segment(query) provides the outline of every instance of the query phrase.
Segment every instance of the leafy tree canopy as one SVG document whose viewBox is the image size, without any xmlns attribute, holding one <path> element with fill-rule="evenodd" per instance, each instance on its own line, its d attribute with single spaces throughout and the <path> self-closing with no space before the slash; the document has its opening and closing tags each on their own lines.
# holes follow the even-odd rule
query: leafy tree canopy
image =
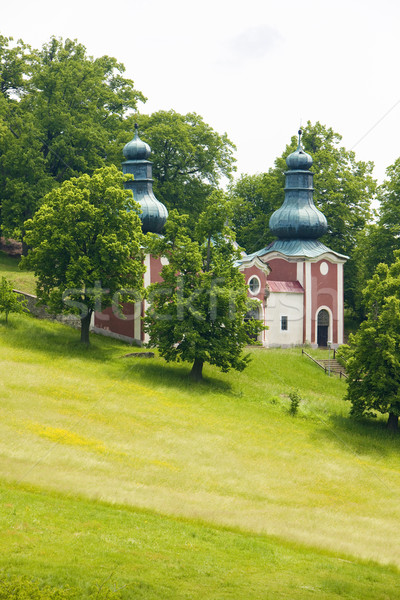
<svg viewBox="0 0 400 600">
<path fill-rule="evenodd" d="M 12 37 L 6 37 L 0 34 L 0 91 L 2 96 L 8 99 L 17 99 L 23 96 L 27 88 L 26 76 L 29 72 L 29 68 L 31 59 L 31 47 L 20 40 L 15 44 Z"/>
<path fill-rule="evenodd" d="M 81 341 L 89 344 L 89 328 L 91 316 L 94 310 L 113 305 L 119 305 L 122 300 L 127 299 L 124 289 L 134 290 L 133 299 L 138 299 L 142 289 L 143 264 L 142 247 L 144 237 L 141 230 L 138 205 L 134 202 L 131 191 L 123 189 L 125 176 L 114 166 L 97 169 L 92 176 L 85 174 L 67 181 L 47 194 L 42 205 L 33 218 L 25 223 L 27 243 L 32 247 L 23 262 L 24 266 L 33 269 L 37 278 L 37 295 L 56 314 L 61 312 L 79 314 L 81 321 Z"/>
<path fill-rule="evenodd" d="M 354 257 L 357 268 L 356 286 L 358 291 L 358 298 L 362 297 L 361 291 L 364 287 L 379 263 L 392 264 L 395 259 L 395 252 L 400 249 L 400 157 L 386 171 L 387 178 L 378 189 L 378 199 L 380 203 L 379 217 L 377 221 L 367 226 L 363 232 L 358 236 Z M 356 307 L 360 316 L 364 317 L 364 310 L 361 302 L 356 302 Z"/>
<path fill-rule="evenodd" d="M 280 207 L 284 199 L 284 174 L 275 169 L 271 169 L 266 173 L 251 175 L 243 175 L 229 187 L 234 208 L 233 217 L 233 223 L 238 243 L 249 253 L 259 250 L 275 239 L 269 229 L 269 219 L 273 212 Z"/>
<path fill-rule="evenodd" d="M 8 235 L 21 235 L 23 222 L 34 213 L 45 193 L 65 180 L 83 173 L 90 173 L 110 162 L 109 156 L 114 156 L 119 133 L 125 126 L 125 120 L 129 111 L 136 108 L 138 101 L 145 101 L 143 95 L 135 89 L 132 81 L 123 77 L 124 66 L 114 58 L 106 56 L 95 58 L 88 56 L 85 47 L 75 40 L 53 38 L 39 50 L 32 50 L 21 41 L 11 47 L 11 38 L 0 37 L 0 124 L 0 197 L 2 201 L 2 225 Z"/>
<path fill-rule="evenodd" d="M 197 113 L 180 114 L 171 109 L 170 111 L 157 111 L 151 115 L 140 114 L 136 116 L 140 131 L 140 137 L 148 143 L 152 150 L 154 188 L 157 198 L 165 204 L 169 210 L 176 209 L 181 213 L 189 214 L 192 225 L 205 207 L 206 202 L 214 186 L 218 185 L 222 177 L 230 178 L 235 169 L 233 152 L 236 148 L 225 133 L 221 135 L 215 131 Z"/>
<path fill-rule="evenodd" d="M 357 416 L 376 416 L 376 413 L 389 414 L 388 426 L 393 430 L 397 429 L 400 412 L 400 252 L 396 252 L 395 262 L 391 266 L 379 264 L 373 277 L 367 284 L 364 293 L 366 317 L 356 334 L 350 336 L 349 345 L 341 348 L 338 352 L 345 358 L 348 377 L 348 388 L 346 397 L 352 404 L 352 415 Z"/>
<path fill-rule="evenodd" d="M 242 353 L 244 346 L 251 341 L 251 335 L 257 335 L 262 328 L 260 321 L 245 319 L 246 314 L 254 307 L 255 301 L 247 299 L 247 287 L 243 276 L 233 264 L 238 255 L 230 230 L 225 226 L 230 207 L 222 191 L 214 191 L 207 204 L 207 208 L 201 213 L 193 240 L 185 224 L 187 220 L 186 216 L 179 216 L 176 210 L 172 211 L 165 228 L 165 237 L 153 239 L 151 250 L 153 254 L 167 257 L 169 262 L 162 269 L 163 282 L 150 285 L 149 296 L 150 307 L 145 318 L 145 328 L 150 337 L 150 346 L 157 347 L 161 355 L 168 361 L 188 361 L 193 363 L 191 374 L 194 379 L 201 379 L 203 364 L 207 362 L 215 365 L 225 372 L 232 368 L 242 371 L 250 358 Z"/>
<path fill-rule="evenodd" d="M 13 287 L 11 282 L 4 277 L 2 277 L 0 283 L 0 313 L 5 313 L 5 319 L 6 325 L 8 322 L 8 315 L 11 313 L 19 313 L 23 312 L 27 302 L 23 299 L 19 299 L 17 293 L 13 291 Z"/>
</svg>

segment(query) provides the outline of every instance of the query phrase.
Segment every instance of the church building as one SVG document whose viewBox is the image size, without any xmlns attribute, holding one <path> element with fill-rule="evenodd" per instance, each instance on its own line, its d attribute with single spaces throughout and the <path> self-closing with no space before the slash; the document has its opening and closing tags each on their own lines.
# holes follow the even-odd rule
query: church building
<svg viewBox="0 0 400 600">
<path fill-rule="evenodd" d="M 269 223 L 270 229 L 278 239 L 265 248 L 244 257 L 238 262 L 238 267 L 245 276 L 250 296 L 260 299 L 259 317 L 269 328 L 261 334 L 260 342 L 267 347 L 309 344 L 324 347 L 337 347 L 343 343 L 344 314 L 343 293 L 343 265 L 348 257 L 335 252 L 317 240 L 328 230 L 325 216 L 315 207 L 313 199 L 313 173 L 309 170 L 312 165 L 312 157 L 302 149 L 300 129 L 298 149 L 286 158 L 287 167 L 284 204 L 271 216 Z"/>
<path fill-rule="evenodd" d="M 259 300 L 258 314 L 251 315 L 262 321 L 268 328 L 260 334 L 259 340 L 264 347 L 306 345 L 336 348 L 343 343 L 343 265 L 348 258 L 330 249 L 317 239 L 327 232 L 327 218 L 314 206 L 313 189 L 312 157 L 304 151 L 301 144 L 300 130 L 298 149 L 286 158 L 287 166 L 284 204 L 270 217 L 269 227 L 278 239 L 265 248 L 248 255 L 244 254 L 237 264 L 247 283 L 249 296 Z M 168 216 L 167 208 L 155 198 L 152 188 L 152 163 L 148 160 L 151 151 L 149 146 L 139 138 L 137 128 L 134 139 L 125 146 L 123 152 L 126 159 L 122 166 L 123 172 L 134 174 L 134 179 L 125 183 L 141 206 L 143 232 L 160 233 Z M 147 307 L 145 301 L 126 306 L 126 320 L 114 314 L 111 308 L 95 315 L 93 330 L 127 340 L 142 343 L 146 342 L 141 320 Z M 160 273 L 164 259 L 158 259 L 146 254 L 144 282 L 145 287 L 161 280 Z"/>
</svg>

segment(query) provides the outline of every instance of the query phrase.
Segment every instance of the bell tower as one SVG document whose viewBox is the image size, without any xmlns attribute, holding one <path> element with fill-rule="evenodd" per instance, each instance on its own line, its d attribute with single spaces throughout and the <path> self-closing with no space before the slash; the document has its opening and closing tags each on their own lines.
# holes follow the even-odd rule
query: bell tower
<svg viewBox="0 0 400 600">
<path fill-rule="evenodd" d="M 140 139 L 138 133 L 138 125 L 135 123 L 135 131 L 134 138 L 124 146 L 123 153 L 127 161 L 122 163 L 122 169 L 124 174 L 132 174 L 135 178 L 126 182 L 125 187 L 132 190 L 134 198 L 140 205 L 142 212 L 141 216 L 143 232 L 160 233 L 167 220 L 168 212 L 165 206 L 160 202 L 156 198 L 153 191 L 152 164 L 148 159 L 151 153 L 151 149 L 149 145 Z"/>
</svg>

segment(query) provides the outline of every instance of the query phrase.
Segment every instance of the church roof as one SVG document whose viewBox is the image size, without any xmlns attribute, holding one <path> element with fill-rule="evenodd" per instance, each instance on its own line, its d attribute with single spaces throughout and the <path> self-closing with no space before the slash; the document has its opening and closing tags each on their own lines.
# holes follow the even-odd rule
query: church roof
<svg viewBox="0 0 400 600">
<path fill-rule="evenodd" d="M 149 145 L 145 142 L 139 138 L 138 131 L 138 126 L 135 122 L 135 131 L 134 138 L 124 146 L 123 151 L 124 157 L 128 160 L 147 160 L 151 153 L 151 149 Z"/>
<path fill-rule="evenodd" d="M 289 169 L 286 173 L 285 197 L 283 205 L 272 214 L 269 223 L 271 232 L 281 239 L 291 240 L 296 239 L 316 239 L 326 233 L 328 227 L 325 216 L 315 207 L 313 199 L 313 173 L 309 171 L 313 161 L 311 156 L 304 151 L 301 145 L 301 130 L 299 130 L 299 140 L 297 149 L 287 157 L 286 161 Z"/>
<path fill-rule="evenodd" d="M 299 140 L 297 149 L 287 157 L 286 161 L 289 169 L 286 173 L 285 198 L 281 207 L 272 214 L 269 223 L 271 232 L 279 238 L 263 249 L 243 257 L 238 263 L 242 269 L 250 262 L 258 257 L 264 261 L 269 259 L 275 254 L 280 255 L 284 258 L 296 260 L 303 259 L 315 260 L 325 255 L 330 255 L 331 259 L 338 262 L 345 262 L 349 257 L 332 250 L 317 239 L 327 232 L 328 227 L 326 218 L 316 207 L 313 200 L 313 173 L 309 171 L 313 162 L 311 156 L 304 151 L 301 145 L 302 130 L 299 130 Z"/>
<path fill-rule="evenodd" d="M 304 289 L 301 284 L 297 281 L 274 281 L 268 280 L 267 284 L 270 292 L 280 293 L 284 292 L 291 293 L 304 293 Z"/>
<path fill-rule="evenodd" d="M 339 259 L 346 260 L 350 257 L 339 253 L 329 248 L 320 241 L 316 240 L 292 239 L 294 240 L 277 240 L 266 247 L 254 253 L 259 256 L 265 256 L 277 252 L 287 257 L 300 258 L 308 258 L 310 259 L 317 258 L 327 253 L 332 254 Z"/>
<path fill-rule="evenodd" d="M 301 145 L 301 135 L 303 131 L 299 130 L 299 140 L 297 149 L 286 158 L 286 162 L 289 169 L 294 170 L 308 170 L 312 166 L 313 162 L 311 155 L 305 152 Z"/>
</svg>

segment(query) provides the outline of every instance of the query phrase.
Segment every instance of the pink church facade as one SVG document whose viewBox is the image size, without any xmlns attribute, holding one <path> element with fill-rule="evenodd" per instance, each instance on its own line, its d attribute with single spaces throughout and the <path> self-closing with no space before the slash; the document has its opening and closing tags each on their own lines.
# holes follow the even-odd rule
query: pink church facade
<svg viewBox="0 0 400 600">
<path fill-rule="evenodd" d="M 259 299 L 259 317 L 268 328 L 260 336 L 259 341 L 266 347 L 286 347 L 309 344 L 314 347 L 321 346 L 339 347 L 343 342 L 344 329 L 343 282 L 343 268 L 344 260 L 331 253 L 326 253 L 312 261 L 306 257 L 293 261 L 280 256 L 259 256 L 264 265 L 247 264 L 245 257 L 239 267 L 249 288 L 249 296 Z"/>
</svg>

